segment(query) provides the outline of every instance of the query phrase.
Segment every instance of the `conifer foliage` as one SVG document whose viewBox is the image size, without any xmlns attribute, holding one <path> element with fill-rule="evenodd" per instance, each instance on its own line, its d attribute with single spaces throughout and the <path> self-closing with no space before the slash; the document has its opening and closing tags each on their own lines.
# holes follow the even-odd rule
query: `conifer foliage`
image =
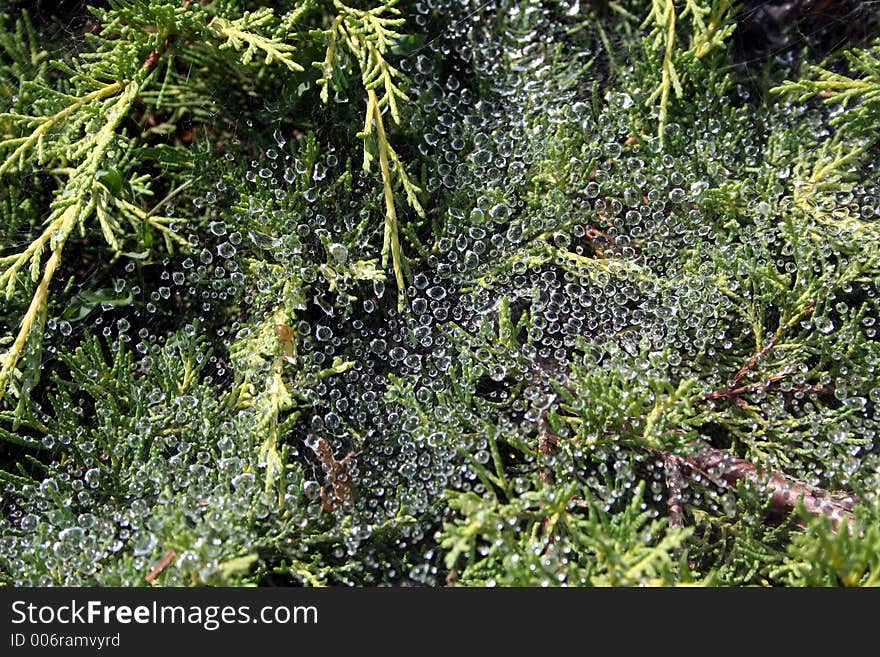
<svg viewBox="0 0 880 657">
<path fill-rule="evenodd" d="M 867 3 L 768 3 L 785 30 L 773 25 L 772 50 L 755 46 L 755 3 L 720 0 L 350 0 L 257 3 L 244 0 L 96 0 L 57 8 L 14 0 L 0 15 L 0 582 L 13 585 L 679 585 L 859 586 L 880 584 L 880 436 L 880 187 L 880 38 Z"/>
</svg>

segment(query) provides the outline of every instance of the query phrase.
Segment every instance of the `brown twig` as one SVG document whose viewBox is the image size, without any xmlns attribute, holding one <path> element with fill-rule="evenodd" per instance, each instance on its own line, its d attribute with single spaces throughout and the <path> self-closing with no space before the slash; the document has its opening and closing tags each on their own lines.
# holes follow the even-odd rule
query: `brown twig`
<svg viewBox="0 0 880 657">
<path fill-rule="evenodd" d="M 597 257 L 601 258 L 605 258 L 605 248 L 612 249 L 615 247 L 615 239 L 604 232 L 589 225 L 585 232 L 585 236 L 590 243 Z M 605 246 L 600 246 L 604 240 Z"/>
<path fill-rule="evenodd" d="M 842 522 L 852 523 L 852 510 L 860 499 L 852 494 L 834 493 L 805 483 L 780 473 L 762 470 L 750 461 L 733 456 L 725 452 L 702 444 L 689 457 L 663 452 L 664 464 L 673 463 L 677 469 L 702 474 L 718 485 L 735 486 L 740 482 L 749 482 L 763 493 L 769 495 L 768 502 L 771 510 L 788 513 L 794 510 L 799 502 L 803 504 L 805 510 L 813 515 L 827 517 L 835 528 Z"/>
<path fill-rule="evenodd" d="M 163 41 L 160 47 L 150 52 L 143 62 L 143 67 L 152 70 L 157 65 L 159 60 L 162 55 L 168 48 L 174 40 L 174 35 L 168 35 Z M 185 10 L 192 4 L 192 0 L 184 0 L 181 7 Z"/>
<path fill-rule="evenodd" d="M 748 359 L 734 376 L 730 384 L 725 388 L 711 392 L 704 397 L 702 401 L 707 401 L 725 398 L 730 400 L 740 407 L 744 407 L 744 402 L 740 399 L 741 395 L 753 392 L 768 392 L 777 390 L 781 388 L 780 383 L 789 373 L 778 374 L 770 377 L 767 383 L 759 382 L 741 386 L 739 384 L 746 375 L 753 370 L 758 361 L 769 353 L 775 347 L 782 331 L 781 327 L 763 347 L 758 350 Z M 826 394 L 834 391 L 834 386 L 801 386 L 790 390 L 792 392 L 801 392 L 811 394 Z M 815 299 L 807 303 L 796 316 L 795 319 L 803 316 L 813 310 L 817 303 Z"/>
<path fill-rule="evenodd" d="M 559 443 L 559 438 L 551 432 L 546 421 L 542 419 L 538 436 L 538 451 L 544 458 L 549 460 L 552 455 L 552 448 Z M 541 483 L 546 485 L 550 485 L 554 483 L 554 478 L 552 470 L 549 465 L 545 465 L 541 468 L 539 476 Z"/>
<path fill-rule="evenodd" d="M 741 368 L 734 377 L 731 384 L 731 388 L 736 387 L 737 385 L 747 373 L 751 371 L 759 360 L 767 354 L 776 344 L 778 339 L 778 335 L 774 335 L 765 346 L 756 352 Z"/>
<path fill-rule="evenodd" d="M 349 452 L 342 460 L 337 460 L 333 454 L 327 441 L 322 437 L 317 437 L 310 446 L 317 456 L 325 473 L 326 484 L 321 491 L 322 512 L 331 512 L 338 508 L 349 506 L 354 503 L 355 498 L 354 485 L 354 478 L 351 473 L 355 460 L 360 452 Z"/>
<path fill-rule="evenodd" d="M 145 578 L 146 583 L 152 583 L 168 566 L 176 555 L 176 550 L 170 549 L 161 560 L 150 572 Z"/>
<path fill-rule="evenodd" d="M 859 501 L 858 496 L 842 493 L 835 493 L 807 484 L 787 475 L 762 469 L 753 463 L 700 443 L 695 443 L 696 450 L 686 456 L 660 450 L 650 450 L 662 457 L 666 478 L 668 508 L 672 527 L 681 527 L 684 523 L 684 505 L 682 491 L 685 486 L 685 477 L 699 474 L 724 487 L 735 486 L 741 481 L 748 482 L 767 495 L 770 509 L 790 514 L 800 502 L 808 513 L 828 517 L 836 531 L 841 522 L 852 523 L 852 510 Z M 771 351 L 779 339 L 775 334 L 767 344 L 753 354 L 734 376 L 729 386 L 710 392 L 702 397 L 697 403 L 727 399 L 740 406 L 746 406 L 740 396 L 751 393 L 784 392 L 822 395 L 834 393 L 835 385 L 802 385 L 783 388 L 783 382 L 793 373 L 787 371 L 771 376 L 763 381 L 738 385 L 763 357 Z M 548 461 L 554 448 L 561 440 L 551 432 L 545 418 L 540 421 L 538 436 L 538 453 Z M 550 485 L 555 481 L 549 464 L 541 467 L 539 476 L 542 484 Z M 801 312 L 806 313 L 816 305 L 812 300 Z M 549 519 L 544 519 L 541 533 L 546 533 Z"/>
<path fill-rule="evenodd" d="M 684 526 L 683 496 L 682 492 L 684 485 L 681 463 L 681 459 L 670 453 L 664 454 L 664 469 L 666 478 L 667 492 L 667 505 L 670 517 L 670 526 L 679 528 Z"/>
<path fill-rule="evenodd" d="M 553 447 L 559 444 L 559 437 L 552 433 L 545 418 L 541 419 L 538 437 L 538 451 L 545 460 L 549 460 L 552 456 Z M 539 474 L 540 481 L 543 485 L 548 486 L 553 484 L 555 479 L 551 466 L 547 463 L 541 467 Z M 548 516 L 543 519 L 541 527 L 541 535 L 545 536 L 548 531 L 551 518 Z M 548 549 L 549 550 L 554 541 L 551 535 L 547 540 L 544 550 L 545 554 Z"/>
<path fill-rule="evenodd" d="M 703 397 L 703 401 L 712 401 L 720 399 L 729 399 L 735 402 L 742 394 L 771 392 L 783 389 L 780 384 L 788 375 L 776 375 L 769 378 L 767 382 L 758 382 L 737 387 L 730 387 L 713 391 Z M 834 392 L 836 388 L 833 384 L 824 385 L 793 386 L 785 392 L 798 392 L 808 394 L 829 394 Z"/>
</svg>

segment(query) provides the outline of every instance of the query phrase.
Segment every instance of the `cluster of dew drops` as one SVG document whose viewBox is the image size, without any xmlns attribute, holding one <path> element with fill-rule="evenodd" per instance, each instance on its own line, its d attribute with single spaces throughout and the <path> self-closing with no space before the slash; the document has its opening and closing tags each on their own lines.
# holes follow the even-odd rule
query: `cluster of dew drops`
<svg viewBox="0 0 880 657">
<path fill-rule="evenodd" d="M 320 519 L 324 474 L 311 453 L 316 435 L 327 440 L 338 459 L 357 449 L 354 505 L 338 511 L 355 518 L 332 557 L 343 560 L 356 554 L 363 582 L 407 581 L 432 584 L 440 577 L 433 535 L 443 517 L 438 502 L 447 490 L 486 492 L 464 451 L 486 464 L 490 457 L 478 410 L 455 403 L 456 376 L 464 369 L 477 372 L 479 394 L 492 404 L 497 437 L 535 438 L 540 420 L 560 405 L 550 380 L 563 381 L 581 354 L 578 340 L 603 347 L 603 367 L 634 377 L 654 375 L 677 379 L 703 375 L 692 363 L 730 347 L 733 337 L 722 309 L 729 303 L 713 284 L 711 263 L 688 274 L 687 285 L 658 287 L 655 278 L 635 275 L 638 267 L 672 278 L 682 250 L 716 247 L 699 209 L 704 189 L 741 166 L 759 166 L 760 137 L 728 133 L 707 106 L 699 106 L 692 126 L 669 126 L 670 140 L 687 130 L 689 149 L 679 156 L 629 153 L 631 95 L 611 91 L 600 100 L 607 110 L 595 115 L 590 80 L 561 92 L 545 44 L 565 30 L 540 3 L 521 3 L 507 10 L 509 24 L 527 24 L 529 29 L 499 34 L 471 4 L 436 0 L 417 5 L 416 26 L 440 12 L 448 14 L 448 26 L 437 38 L 401 62 L 413 101 L 404 129 L 418 136 L 416 148 L 431 163 L 423 183 L 426 194 L 444 200 L 429 255 L 415 259 L 400 311 L 393 282 L 373 281 L 327 293 L 317 265 L 327 254 L 314 248 L 316 234 L 329 235 L 329 259 L 341 270 L 353 261 L 379 257 L 380 238 L 346 245 L 345 235 L 363 220 L 356 201 L 347 216 L 322 192 L 336 176 L 342 156 L 330 149 L 312 165 L 309 186 L 301 188 L 308 167 L 290 152 L 287 138 L 277 130 L 275 145 L 247 164 L 246 184 L 272 195 L 267 206 L 300 192 L 309 209 L 283 233 L 242 230 L 219 218 L 210 224 L 210 236 L 188 234 L 184 224 L 173 228 L 190 243 L 192 254 L 162 270 L 149 290 L 119 278 L 95 322 L 103 336 L 127 343 L 142 357 L 138 367 L 149 369 L 163 340 L 147 328 L 169 300 L 187 298 L 195 315 L 206 317 L 235 302 L 264 301 L 274 269 L 252 289 L 241 255 L 252 248 L 274 253 L 283 270 L 296 271 L 310 290 L 297 303 L 298 368 L 317 372 L 338 358 L 355 364 L 344 373 L 319 380 L 303 392 L 310 406 L 304 425 L 285 438 L 304 460 L 306 475 L 286 497 Z M 583 480 L 609 508 L 648 471 L 655 515 L 665 495 L 663 468 L 652 459 L 601 440 L 559 461 L 556 474 Z M 67 527 L 77 538 L 55 541 L 59 562 L 90 561 L 104 551 L 120 551 L 129 539 L 143 559 L 157 548 L 150 528 L 130 528 L 135 509 L 117 518 L 83 513 L 85 526 Z M 221 481 L 231 482 L 233 495 L 199 490 L 191 469 L 209 467 L 197 448 L 179 464 L 195 506 L 209 498 L 228 510 L 266 507 L 258 483 L 221 429 L 218 438 L 225 446 Z M 539 206 L 528 202 L 530 179 L 543 160 L 554 161 L 553 134 L 571 135 L 578 145 Z M 828 450 L 828 442 L 844 443 L 846 431 L 874 431 L 869 405 L 880 402 L 880 388 L 874 388 L 848 426 L 801 437 L 802 447 Z M 860 467 L 857 447 L 832 460 L 831 473 L 788 464 L 790 473 L 817 484 Z M 402 512 L 421 521 L 403 523 L 394 535 L 396 554 L 410 553 L 407 568 L 366 539 Z M 500 297 L 505 297 L 516 318 L 528 312 L 527 334 L 498 348 Z M 729 513 L 735 502 L 726 491 L 691 492 L 690 502 Z M 598 234 L 603 258 L 633 265 L 598 274 L 569 264 L 596 255 Z M 213 330 L 228 348 L 249 334 L 245 317 Z M 226 191 L 222 182 L 195 203 L 209 214 Z M 535 464 L 526 457 L 514 482 L 517 492 L 528 489 Z M 112 297 L 143 299 L 132 317 L 113 310 Z M 867 189 L 861 198 L 842 199 L 876 215 L 876 190 Z M 47 338 L 71 335 L 71 318 L 48 322 Z M 357 174 L 353 186 L 362 197 L 376 193 L 375 179 Z M 80 489 L 95 488 L 101 472 L 95 467 L 81 475 Z M 221 384 L 229 366 L 214 354 L 210 374 Z M 217 553 L 206 540 L 205 552 L 188 555 L 194 569 Z M 877 299 L 862 324 L 872 338 Z M 586 49 L 568 54 L 570 61 L 586 61 L 596 53 Z M 228 427 L 233 434 L 249 421 L 245 413 Z M 157 389 L 154 404 L 182 402 L 162 399 Z M 257 216 L 265 210 L 257 203 L 249 211 Z M 416 218 L 402 209 L 402 222 Z"/>
<path fill-rule="evenodd" d="M 712 283 L 710 268 L 687 275 L 688 284 L 662 287 L 623 268 L 599 276 L 565 267 L 564 257 L 530 265 L 531 244 L 546 243 L 558 252 L 595 256 L 585 237 L 590 226 L 601 225 L 604 256 L 671 278 L 677 276 L 681 251 L 716 246 L 707 221 L 701 220 L 699 202 L 710 182 L 730 176 L 737 168 L 759 166 L 761 132 L 729 134 L 707 104 L 700 105 L 693 126 L 670 125 L 668 136 L 691 144 L 678 158 L 655 150 L 639 158 L 624 151 L 632 129 L 625 111 L 635 102 L 628 94 L 609 92 L 601 99 L 612 108 L 594 118 L 585 85 L 563 93 L 552 82 L 557 75 L 540 46 L 560 28 L 535 4 L 509 11 L 512 24 L 528 12 L 530 29 L 500 37 L 474 20 L 457 22 L 428 48 L 400 62 L 419 110 L 410 114 L 408 128 L 420 137 L 417 148 L 434 162 L 423 183 L 427 194 L 447 199 L 430 254 L 414 265 L 403 311 L 395 311 L 396 289 L 379 283 L 347 311 L 328 315 L 312 326 L 302 325 L 304 351 L 319 354 L 323 363 L 336 356 L 356 362 L 354 369 L 320 383 L 313 391 L 311 431 L 332 440 L 339 455 L 356 448 L 363 451 L 357 472 L 358 510 L 363 526 L 375 526 L 402 510 L 427 518 L 446 489 L 485 491 L 475 472 L 460 455 L 464 449 L 484 464 L 491 458 L 479 411 L 456 404 L 450 393 L 462 368 L 477 372 L 477 394 L 496 404 L 492 422 L 501 435 L 535 437 L 541 418 L 560 405 L 549 379 L 563 380 L 578 354 L 578 339 L 604 347 L 610 369 L 617 367 L 631 377 L 654 375 L 674 380 L 705 375 L 696 360 L 730 348 L 733 339 L 723 311 L 730 303 Z M 665 500 L 664 470 L 650 458 L 599 440 L 600 446 L 579 451 L 556 467 L 589 484 L 608 509 L 648 471 L 653 502 Z M 537 208 L 528 205 L 529 176 L 548 154 L 544 132 L 580 133 L 582 149 L 566 163 L 571 174 L 546 190 L 546 202 Z M 861 465 L 856 444 L 818 467 L 814 459 L 795 464 L 769 461 L 812 484 L 844 480 Z M 528 334 L 513 346 L 486 337 L 486 326 L 497 335 L 499 300 L 503 295 L 518 314 L 529 313 Z M 819 427 L 799 439 L 802 446 L 828 456 L 827 442 L 842 444 L 841 431 L 873 431 L 869 413 L 845 427 Z M 690 502 L 731 513 L 735 497 L 727 490 L 711 489 L 690 491 Z M 418 524 L 398 539 L 401 550 L 426 539 Z M 432 582 L 437 566 L 426 562 L 409 573 L 412 578 Z M 570 59 L 584 62 L 593 52 L 573 52 Z M 458 62 L 437 72 L 437 52 L 446 62 Z M 515 478 L 518 491 L 528 488 L 527 476 Z M 768 404 L 767 416 L 789 412 Z M 875 212 L 866 191 L 864 212 Z M 526 456 L 523 474 L 535 468 Z M 417 405 L 397 401 L 410 394 Z M 360 439 L 353 441 L 349 428 L 356 427 Z M 426 559 L 435 553 L 427 541 Z M 339 259 L 351 257 L 340 248 Z"/>
</svg>

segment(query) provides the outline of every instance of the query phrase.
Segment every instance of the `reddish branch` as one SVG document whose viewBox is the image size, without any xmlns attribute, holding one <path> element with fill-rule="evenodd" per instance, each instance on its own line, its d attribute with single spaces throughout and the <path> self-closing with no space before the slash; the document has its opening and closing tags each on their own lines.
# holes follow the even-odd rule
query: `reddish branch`
<svg viewBox="0 0 880 657">
<path fill-rule="evenodd" d="M 162 55 L 168 48 L 173 41 L 174 35 L 168 35 L 163 41 L 160 47 L 150 52 L 144 61 L 143 66 L 149 70 L 152 70 L 157 65 L 159 60 Z M 185 10 L 192 4 L 192 0 L 184 0 L 181 7 Z M 156 29 L 155 28 L 147 27 L 148 32 Z"/>
<path fill-rule="evenodd" d="M 349 452 L 341 461 L 335 458 L 327 441 L 322 437 L 317 437 L 311 447 L 317 456 L 325 473 L 325 485 L 321 490 L 322 512 L 332 512 L 338 508 L 351 506 L 355 499 L 353 470 L 359 452 Z"/>
<path fill-rule="evenodd" d="M 605 258 L 605 248 L 615 248 L 615 240 L 605 232 L 591 226 L 588 226 L 585 232 L 585 236 L 589 241 L 597 257 L 601 258 Z"/>
<path fill-rule="evenodd" d="M 768 495 L 771 509 L 790 513 L 800 501 L 809 513 L 829 517 L 835 529 L 841 521 L 852 522 L 852 508 L 859 501 L 854 495 L 834 494 L 820 488 L 814 487 L 782 474 L 767 471 L 763 472 L 752 463 L 707 446 L 701 446 L 689 458 L 664 453 L 664 462 L 674 471 L 682 465 L 688 469 L 704 474 L 717 483 L 734 486 L 741 481 L 749 482 Z M 727 399 L 742 407 L 744 403 L 740 396 L 750 393 L 762 393 L 783 390 L 782 383 L 789 373 L 778 374 L 770 377 L 766 381 L 743 385 L 739 385 L 743 378 L 752 371 L 758 361 L 773 349 L 779 339 L 775 334 L 767 344 L 750 357 L 733 378 L 730 386 L 709 393 L 703 397 L 703 401 Z M 784 393 L 829 394 L 835 391 L 835 385 L 786 386 Z M 809 313 L 815 306 L 817 301 L 811 301 L 802 309 L 801 314 Z M 673 505 L 670 501 L 670 513 L 673 513 Z M 674 488 L 670 486 L 670 500 Z"/>
<path fill-rule="evenodd" d="M 161 56 L 170 44 L 172 39 L 170 35 L 164 39 L 160 47 L 150 52 L 143 63 L 143 67 L 152 70 L 157 64 Z"/>
<path fill-rule="evenodd" d="M 770 471 L 762 471 L 753 463 L 707 446 L 700 446 L 695 452 L 688 456 L 663 453 L 665 463 L 674 462 L 677 469 L 702 474 L 718 485 L 735 486 L 740 482 L 749 482 L 763 493 L 769 496 L 768 502 L 771 510 L 788 513 L 794 510 L 799 501 L 810 514 L 827 516 L 835 528 L 842 522 L 850 523 L 852 519 L 852 510 L 859 500 L 855 495 L 833 493 L 821 488 L 815 487 L 783 474 Z"/>
<path fill-rule="evenodd" d="M 725 388 L 711 392 L 704 397 L 702 401 L 709 401 L 721 399 L 728 399 L 742 408 L 745 403 L 739 398 L 744 394 L 756 392 L 762 393 L 781 390 L 781 382 L 789 374 L 778 374 L 770 377 L 767 382 L 760 382 L 744 385 L 738 385 L 746 375 L 753 370 L 758 361 L 769 353 L 776 346 L 778 339 L 778 334 L 774 334 L 765 346 L 760 349 L 747 360 L 733 378 L 730 385 Z M 831 385 L 821 386 L 820 385 L 791 387 L 785 392 L 797 392 L 809 394 L 827 394 L 835 391 L 835 387 Z M 799 317 L 813 310 L 816 305 L 816 301 L 812 300 L 801 310 Z"/>
<path fill-rule="evenodd" d="M 559 438 L 551 432 L 545 420 L 542 420 L 541 427 L 538 436 L 538 451 L 547 461 L 552 457 L 552 448 L 559 443 Z M 549 485 L 554 482 L 554 478 L 552 470 L 549 465 L 544 465 L 540 471 L 540 480 L 542 484 Z"/>
<path fill-rule="evenodd" d="M 167 552 L 162 559 L 150 572 L 145 578 L 146 583 L 152 583 L 164 570 L 171 562 L 176 555 L 176 551 L 172 549 Z"/>
<path fill-rule="evenodd" d="M 736 387 L 737 385 L 747 373 L 753 369 L 758 360 L 767 354 L 777 343 L 777 335 L 774 335 L 768 343 L 768 344 L 754 354 L 741 368 L 734 377 L 732 383 L 731 387 Z"/>
<path fill-rule="evenodd" d="M 782 390 L 782 382 L 786 378 L 787 374 L 779 374 L 769 378 L 767 382 L 760 382 L 734 387 L 730 387 L 712 391 L 703 397 L 703 401 L 712 401 L 722 399 L 728 399 L 737 403 L 741 395 L 749 393 L 762 393 Z M 835 385 L 823 385 L 792 386 L 785 389 L 785 392 L 812 394 L 829 394 L 835 392 Z"/>
<path fill-rule="evenodd" d="M 670 453 L 664 454 L 664 469 L 666 477 L 667 491 L 667 506 L 669 511 L 671 527 L 684 527 L 683 496 L 682 491 L 684 486 L 681 459 Z"/>
<path fill-rule="evenodd" d="M 683 527 L 685 521 L 683 492 L 685 479 L 700 475 L 719 486 L 735 488 L 739 482 L 749 483 L 768 497 L 769 510 L 789 514 L 800 503 L 809 514 L 827 516 L 835 530 L 841 522 L 852 523 L 852 510 L 859 501 L 857 496 L 844 493 L 834 493 L 811 485 L 784 474 L 763 470 L 750 461 L 733 456 L 723 451 L 701 444 L 695 444 L 696 449 L 686 456 L 658 450 L 653 453 L 662 456 L 667 486 L 667 503 L 672 527 Z M 561 440 L 547 428 L 546 422 L 542 422 L 538 437 L 538 451 L 543 457 L 550 458 L 553 449 Z M 539 473 L 542 484 L 550 485 L 555 481 L 550 466 L 544 466 Z M 545 518 L 542 527 L 542 533 L 546 532 L 549 518 Z M 550 538 L 547 548 L 552 544 Z"/>
<path fill-rule="evenodd" d="M 767 496 L 770 509 L 778 512 L 791 513 L 800 502 L 808 513 L 827 517 L 835 529 L 843 522 L 852 523 L 852 510 L 859 500 L 855 495 L 835 493 L 805 483 L 783 474 L 770 471 L 764 471 L 751 462 L 702 444 L 696 444 L 692 454 L 684 456 L 664 451 L 653 451 L 663 459 L 667 488 L 667 504 L 672 526 L 680 527 L 684 525 L 683 492 L 685 478 L 701 474 L 717 485 L 735 488 L 739 482 L 748 482 Z M 778 338 L 775 334 L 768 342 L 745 362 L 727 387 L 710 392 L 702 398 L 702 402 L 727 399 L 741 407 L 746 404 L 740 397 L 745 394 L 781 391 L 786 393 L 829 394 L 835 391 L 835 385 L 807 385 L 782 387 L 790 371 L 774 375 L 763 381 L 739 385 L 754 366 L 776 346 Z M 548 462 L 554 448 L 561 440 L 552 433 L 545 419 L 539 424 L 538 451 Z M 550 465 L 543 465 L 540 471 L 540 481 L 545 485 L 550 485 L 555 481 Z M 803 307 L 802 313 L 807 313 L 815 307 L 815 300 Z M 545 519 L 542 531 L 546 531 L 549 518 Z M 590 234 L 591 239 L 601 232 L 596 231 Z"/>
<path fill-rule="evenodd" d="M 546 419 L 542 419 L 538 436 L 538 450 L 545 461 L 549 461 L 552 457 L 552 451 L 554 446 L 558 445 L 560 438 L 552 433 L 547 423 Z M 554 477 L 552 469 L 549 463 L 541 467 L 539 475 L 541 483 L 546 486 L 554 484 Z M 546 535 L 550 521 L 550 517 L 548 516 L 542 520 L 541 535 Z M 553 537 L 549 536 L 545 548 L 545 553 L 553 543 Z"/>
</svg>

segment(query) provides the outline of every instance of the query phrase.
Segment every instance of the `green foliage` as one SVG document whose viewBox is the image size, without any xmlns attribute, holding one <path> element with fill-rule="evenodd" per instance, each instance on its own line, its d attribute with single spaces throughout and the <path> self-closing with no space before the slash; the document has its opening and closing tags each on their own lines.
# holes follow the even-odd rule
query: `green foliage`
<svg viewBox="0 0 880 657">
<path fill-rule="evenodd" d="M 158 83 L 157 71 L 164 67 L 165 75 L 155 108 L 161 108 L 163 90 L 172 74 L 172 64 L 182 41 L 193 40 L 203 48 L 217 47 L 221 52 L 241 52 L 242 64 L 252 64 L 255 53 L 264 54 L 263 65 L 282 64 L 295 74 L 305 70 L 293 57 L 299 50 L 284 39 L 298 36 L 288 32 L 313 5 L 304 1 L 279 21 L 269 7 L 231 19 L 212 14 L 201 3 L 112 2 L 108 10 L 92 10 L 103 28 L 89 39 L 90 49 L 72 66 L 58 60 L 52 65 L 67 78 L 58 87 L 43 80 L 20 79 L 23 93 L 36 97 L 32 114 L 8 112 L 0 117 L 16 126 L 23 136 L 6 138 L 0 144 L 6 158 L 0 164 L 0 175 L 33 167 L 50 169 L 64 163 L 68 179 L 55 189 L 48 228 L 23 251 L 1 258 L 7 267 L 0 279 L 8 300 L 14 296 L 23 268 L 28 267 L 31 282 L 38 283 L 17 334 L 0 367 L 0 399 L 11 378 L 21 378 L 25 391 L 34 385 L 35 372 L 16 370 L 25 351 L 39 353 L 39 340 L 28 338 L 41 330 L 48 301 L 48 289 L 61 262 L 64 248 L 74 230 L 83 231 L 94 214 L 103 236 L 115 257 L 121 255 L 126 234 L 152 244 L 144 232 L 160 231 L 169 247 L 174 240 L 187 244 L 166 226 L 172 219 L 157 215 L 158 205 L 146 210 L 137 201 L 154 194 L 147 175 L 138 174 L 133 164 L 144 158 L 137 151 L 146 145 L 136 137 L 129 137 L 122 126 L 138 98 Z M 364 135 L 370 135 L 375 119 L 387 210 L 384 253 L 391 249 L 399 286 L 403 286 L 391 177 L 392 166 L 411 204 L 421 211 L 415 196 L 418 188 L 409 181 L 382 128 L 381 109 L 387 104 L 398 121 L 396 97 L 406 98 L 392 79 L 398 72 L 388 65 L 383 55 L 398 36 L 391 28 L 400 21 L 382 17 L 384 11 L 394 11 L 390 4 L 365 12 L 337 3 L 339 17 L 330 30 L 327 69 L 332 69 L 335 40 L 340 34 L 357 57 L 370 98 Z M 382 83 L 386 92 L 378 101 L 373 88 Z M 211 62 L 214 67 L 228 65 L 228 59 Z M 44 265 L 41 259 L 47 247 L 51 255 Z M 26 21 L 19 24 L 19 33 L 27 29 Z M 9 45 L 9 55 L 22 56 Z"/>
<path fill-rule="evenodd" d="M 814 156 L 805 158 L 798 171 L 801 180 L 796 188 L 794 198 L 796 204 L 804 211 L 818 217 L 822 222 L 851 233 L 876 233 L 876 227 L 848 209 L 834 207 L 831 197 L 836 194 L 844 194 L 852 188 L 851 183 L 862 176 L 865 165 L 871 166 L 877 141 L 876 126 L 880 113 L 880 46 L 876 43 L 868 48 L 846 50 L 835 59 L 851 75 L 814 65 L 808 67 L 804 78 L 796 81 L 787 81 L 771 90 L 802 103 L 816 97 L 833 110 L 827 124 L 835 130 L 835 138 L 822 146 Z"/>
<path fill-rule="evenodd" d="M 849 44 L 822 64 L 797 42 L 752 73 L 732 44 L 743 14 L 726 0 L 674 2 L 351 2 L 306 0 L 277 8 L 234 0 L 207 2 L 117 0 L 90 10 L 95 27 L 72 39 L 25 15 L 0 17 L 0 278 L 5 296 L 0 311 L 0 582 L 17 585 L 456 584 L 474 586 L 868 585 L 877 583 L 880 261 L 876 172 L 877 46 Z"/>
<path fill-rule="evenodd" d="M 368 10 L 355 9 L 335 0 L 334 5 L 338 13 L 329 30 L 318 34 L 327 44 L 325 61 L 315 64 L 323 73 L 317 84 L 322 86 L 321 97 L 324 102 L 328 102 L 330 87 L 340 87 L 336 72 L 340 69 L 339 58 L 343 49 L 356 60 L 368 98 L 363 130 L 358 134 L 364 141 L 364 171 L 368 173 L 377 153 L 384 187 L 385 223 L 382 253 L 382 266 L 387 267 L 391 255 L 401 306 L 403 302 L 404 280 L 404 263 L 400 245 L 397 210 L 395 204 L 393 188 L 396 184 L 403 188 L 408 204 L 423 218 L 424 212 L 418 198 L 421 189 L 412 182 L 395 150 L 390 145 L 385 131 L 382 112 L 387 107 L 394 122 L 401 123 L 398 102 L 408 100 L 397 79 L 401 78 L 401 72 L 388 63 L 386 56 L 402 35 L 394 30 L 404 22 L 395 6 L 396 0 Z"/>
<path fill-rule="evenodd" d="M 851 139 L 860 137 L 872 141 L 876 140 L 876 123 L 880 109 L 880 42 L 876 42 L 871 48 L 844 50 L 842 57 L 850 76 L 819 66 L 808 66 L 805 78 L 795 81 L 788 81 L 772 90 L 796 98 L 799 103 L 818 96 L 828 106 L 840 106 L 842 111 L 830 119 L 830 125 L 839 126 Z"/>
<path fill-rule="evenodd" d="M 877 506 L 864 505 L 856 508 L 852 525 L 836 532 L 825 518 L 809 518 L 805 532 L 794 537 L 785 564 L 781 567 L 788 584 L 795 586 L 880 586 L 880 562 L 877 557 L 880 544 L 880 526 L 877 515 Z"/>
<path fill-rule="evenodd" d="M 481 498 L 473 493 L 458 494 L 450 500 L 450 507 L 459 518 L 445 526 L 441 547 L 448 549 L 445 559 L 446 567 L 455 568 L 461 560 L 467 562 L 457 580 L 461 585 L 534 586 L 562 585 L 577 586 L 618 586 L 669 585 L 678 581 L 681 560 L 676 554 L 690 534 L 690 529 L 667 529 L 665 519 L 650 520 L 651 513 L 643 509 L 643 487 L 639 487 L 620 511 L 611 514 L 596 503 L 576 496 L 573 489 L 559 488 L 548 496 L 533 492 L 522 493 L 511 504 L 499 504 L 497 500 Z"/>
<path fill-rule="evenodd" d="M 656 103 L 658 108 L 658 137 L 663 141 L 671 97 L 681 98 L 684 94 L 682 80 L 690 76 L 711 77 L 715 75 L 710 70 L 707 75 L 697 68 L 702 60 L 715 50 L 724 50 L 725 42 L 733 33 L 736 26 L 733 13 L 734 3 L 729 0 L 686 0 L 680 9 L 673 0 L 651 0 L 650 10 L 641 27 L 650 27 L 649 39 L 651 50 L 662 54 L 659 80 L 647 99 L 648 104 Z M 676 45 L 684 18 L 689 18 L 689 41 L 686 49 Z"/>
</svg>

